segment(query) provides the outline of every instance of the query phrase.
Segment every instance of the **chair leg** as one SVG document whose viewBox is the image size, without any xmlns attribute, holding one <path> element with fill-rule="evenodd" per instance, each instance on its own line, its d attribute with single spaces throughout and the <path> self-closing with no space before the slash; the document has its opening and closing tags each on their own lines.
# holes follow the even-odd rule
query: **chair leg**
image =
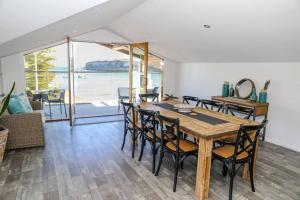
<svg viewBox="0 0 300 200">
<path fill-rule="evenodd" d="M 132 140 L 132 158 L 134 158 L 135 148 L 136 144 L 135 146 L 136 135 L 136 131 L 137 130 L 133 129 Z"/>
<path fill-rule="evenodd" d="M 118 99 L 118 113 L 120 110 L 120 101 Z"/>
<path fill-rule="evenodd" d="M 224 177 L 226 176 L 228 171 L 228 167 L 227 167 L 226 163 L 223 163 L 222 174 Z"/>
<path fill-rule="evenodd" d="M 62 115 L 62 106 L 60 101 L 60 112 Z"/>
<path fill-rule="evenodd" d="M 174 175 L 173 188 L 173 192 L 176 192 L 177 180 L 178 173 L 179 163 L 179 153 L 176 153 L 175 160 L 175 167 L 174 165 L 175 169 Z"/>
<path fill-rule="evenodd" d="M 249 168 L 250 176 L 250 180 L 252 191 L 253 192 L 255 192 L 254 182 L 253 175 L 253 166 L 252 162 L 253 164 L 252 160 L 250 163 L 249 161 Z"/>
<path fill-rule="evenodd" d="M 160 156 L 158 166 L 155 173 L 155 176 L 157 176 L 160 170 L 160 169 L 164 155 L 163 149 L 163 145 L 162 144 L 160 152 Z"/>
<path fill-rule="evenodd" d="M 234 180 L 235 167 L 235 163 L 232 163 L 232 171 L 230 173 L 230 180 L 229 195 L 229 200 L 233 200 L 232 199 L 233 186 Z"/>
<path fill-rule="evenodd" d="M 138 161 L 141 161 L 143 154 L 145 144 L 146 140 L 145 142 L 145 136 L 142 134 L 141 133 L 142 137 L 141 148 L 140 155 Z"/>
<path fill-rule="evenodd" d="M 65 102 L 63 102 L 64 105 L 65 115 L 67 119 L 67 114 Z"/>
<path fill-rule="evenodd" d="M 50 116 L 51 119 L 52 117 L 51 104 L 50 102 L 49 102 L 48 101 L 49 106 Z"/>
<path fill-rule="evenodd" d="M 128 131 L 126 127 L 126 124 L 124 127 L 124 136 L 122 145 L 121 150 L 123 150 L 125 144 L 126 138 L 127 133 Z"/>
<path fill-rule="evenodd" d="M 156 142 L 154 141 L 152 141 L 152 171 L 153 175 L 155 172 L 156 158 Z"/>
<path fill-rule="evenodd" d="M 180 165 L 181 169 L 183 170 L 184 165 L 184 161 L 182 161 Z"/>
</svg>

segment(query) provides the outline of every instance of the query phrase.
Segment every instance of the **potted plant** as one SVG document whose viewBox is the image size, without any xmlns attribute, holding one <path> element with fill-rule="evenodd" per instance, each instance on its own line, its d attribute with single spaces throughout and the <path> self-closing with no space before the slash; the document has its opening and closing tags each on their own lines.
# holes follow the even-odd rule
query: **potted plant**
<svg viewBox="0 0 300 200">
<path fill-rule="evenodd" d="M 0 124 L 0 164 L 2 161 L 4 156 L 6 144 L 9 130 Z M 5 112 L 7 108 L 9 103 L 10 97 L 15 87 L 15 83 L 14 83 L 10 91 L 3 99 L 0 105 L 0 119 L 4 113 Z"/>
</svg>

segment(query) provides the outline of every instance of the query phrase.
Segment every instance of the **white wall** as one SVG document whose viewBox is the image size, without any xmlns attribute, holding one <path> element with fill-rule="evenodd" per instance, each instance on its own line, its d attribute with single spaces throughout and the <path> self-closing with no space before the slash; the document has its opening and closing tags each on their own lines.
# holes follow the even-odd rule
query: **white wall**
<svg viewBox="0 0 300 200">
<path fill-rule="evenodd" d="M 163 75 L 163 91 L 164 95 L 165 93 L 169 94 L 173 94 L 177 93 L 176 88 L 177 70 L 178 70 L 177 63 L 168 60 L 164 60 Z"/>
<path fill-rule="evenodd" d="M 16 82 L 16 87 L 15 91 L 17 91 L 22 92 L 26 90 L 25 78 L 24 69 L 23 54 L 16 54 L 7 57 L 1 58 L 0 62 L 1 62 L 2 79 L 3 83 L 3 92 L 5 93 L 9 91 L 14 81 Z"/>
<path fill-rule="evenodd" d="M 300 77 L 300 63 L 183 63 L 178 66 L 177 76 L 176 95 L 180 96 L 185 95 L 193 95 L 202 98 L 209 98 L 214 95 L 220 95 L 223 81 L 229 81 L 234 84 L 239 80 L 243 78 L 249 78 L 254 81 L 258 89 L 262 88 L 266 80 L 272 80 L 268 90 L 268 102 L 270 103 L 269 112 L 269 122 L 266 137 L 267 141 L 295 150 L 300 151 L 300 135 L 299 131 L 300 119 L 300 109 L 298 105 L 300 101 Z M 172 87 L 172 83 L 165 87 Z"/>
</svg>

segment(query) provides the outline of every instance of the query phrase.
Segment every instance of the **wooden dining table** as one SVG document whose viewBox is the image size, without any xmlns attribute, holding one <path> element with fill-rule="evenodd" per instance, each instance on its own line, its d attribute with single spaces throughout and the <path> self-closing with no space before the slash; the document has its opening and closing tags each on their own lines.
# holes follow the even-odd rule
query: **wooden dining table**
<svg viewBox="0 0 300 200">
<path fill-rule="evenodd" d="M 259 124 L 256 122 L 233 116 L 218 112 L 205 109 L 198 107 L 194 108 L 191 113 L 181 113 L 174 109 L 174 104 L 181 103 L 176 100 L 169 100 L 156 103 L 151 102 L 145 102 L 141 104 L 141 108 L 150 110 L 159 111 L 161 115 L 163 115 L 174 118 L 178 118 L 180 121 L 180 131 L 196 138 L 199 140 L 198 158 L 196 180 L 195 194 L 198 200 L 202 200 L 207 199 L 209 195 L 209 190 L 211 166 L 212 156 L 213 142 L 217 140 L 235 137 L 239 129 L 241 124 L 248 125 L 255 125 Z M 248 165 L 245 165 L 243 171 L 243 178 L 249 182 L 249 172 Z M 256 158 L 257 154 L 255 154 L 254 172 L 255 173 Z"/>
</svg>

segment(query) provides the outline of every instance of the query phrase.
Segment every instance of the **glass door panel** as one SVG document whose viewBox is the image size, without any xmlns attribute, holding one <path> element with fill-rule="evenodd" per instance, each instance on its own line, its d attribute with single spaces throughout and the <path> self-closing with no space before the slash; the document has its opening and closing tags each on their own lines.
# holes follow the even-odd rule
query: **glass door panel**
<svg viewBox="0 0 300 200">
<path fill-rule="evenodd" d="M 117 115 L 121 114 L 120 104 L 119 104 L 121 96 L 125 100 L 129 99 L 128 90 L 129 92 L 129 72 L 128 51 L 126 54 L 120 46 L 109 44 L 93 43 L 83 42 L 73 42 L 74 46 L 75 85 L 76 118 Z"/>
<path fill-rule="evenodd" d="M 48 121 L 55 120 L 61 120 L 69 118 L 69 112 L 68 105 L 69 101 L 68 72 L 68 64 L 67 43 L 63 44 L 44 49 L 28 54 L 24 55 L 25 74 L 26 84 L 26 91 L 31 97 L 33 101 L 40 101 L 42 102 L 46 120 Z"/>
<path fill-rule="evenodd" d="M 148 77 L 147 86 L 147 93 L 159 93 L 160 97 L 162 97 L 162 79 L 163 65 L 164 63 L 162 59 L 156 56 L 150 55 L 149 58 L 148 70 L 148 74 L 147 79 Z"/>
<path fill-rule="evenodd" d="M 130 98 L 132 102 L 138 102 L 140 101 L 139 96 L 139 94 L 146 93 L 148 92 L 146 91 L 147 85 L 147 79 L 148 59 L 148 43 L 139 43 L 137 44 L 131 44 L 130 47 L 130 59 L 129 63 L 130 63 L 129 69 L 130 73 L 130 86 L 131 92 L 130 94 L 131 98 Z"/>
</svg>

